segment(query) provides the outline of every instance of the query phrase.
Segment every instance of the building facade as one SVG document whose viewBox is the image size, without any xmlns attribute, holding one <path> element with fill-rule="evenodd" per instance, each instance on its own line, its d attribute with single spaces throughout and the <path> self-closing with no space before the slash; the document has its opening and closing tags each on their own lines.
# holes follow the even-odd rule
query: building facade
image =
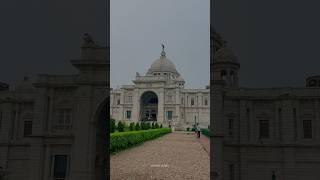
<svg viewBox="0 0 320 180">
<path fill-rule="evenodd" d="M 279 180 L 317 180 L 320 176 L 320 76 L 314 76 L 307 78 L 305 87 L 294 88 L 290 87 L 276 88 L 249 88 L 239 87 L 238 82 L 238 71 L 240 66 L 236 57 L 232 51 L 223 45 L 212 48 L 214 56 L 212 70 L 213 75 L 212 80 L 213 88 L 211 92 L 212 100 L 211 116 L 213 119 L 212 131 L 213 129 L 212 146 L 213 155 L 212 159 L 213 169 L 212 176 L 219 180 Z M 223 44 L 220 39 L 213 39 L 213 41 L 221 41 L 213 44 Z"/>
<path fill-rule="evenodd" d="M 78 69 L 79 74 L 65 75 L 56 75 L 44 74 L 38 75 L 36 82 L 31 82 L 27 77 L 13 89 L 9 89 L 7 85 L 1 83 L 0 94 L 0 175 L 6 180 L 77 180 L 102 179 L 106 168 L 103 162 L 106 155 L 107 144 L 105 140 L 107 132 L 106 127 L 108 100 L 107 91 L 106 87 L 109 83 L 108 78 L 109 56 L 108 48 L 97 46 L 91 38 L 87 35 L 81 50 L 81 55 L 78 59 L 71 60 L 72 65 Z"/>
<path fill-rule="evenodd" d="M 123 85 L 121 88 L 112 90 L 110 95 L 111 107 L 110 111 L 112 119 L 130 122 L 147 121 L 160 123 L 166 126 L 170 126 L 179 129 L 191 128 L 195 123 L 199 123 L 201 127 L 207 128 L 210 122 L 209 118 L 210 112 L 210 92 L 209 87 L 202 89 L 184 89 L 185 82 L 181 75 L 177 70 L 174 64 L 166 56 L 164 45 L 159 59 L 155 60 L 145 75 L 141 75 L 137 73 L 132 85 Z"/>
</svg>

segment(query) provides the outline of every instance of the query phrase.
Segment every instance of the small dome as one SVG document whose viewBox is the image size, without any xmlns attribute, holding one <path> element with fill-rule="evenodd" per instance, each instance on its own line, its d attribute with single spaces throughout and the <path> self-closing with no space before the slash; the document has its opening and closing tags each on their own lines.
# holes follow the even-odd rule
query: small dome
<svg viewBox="0 0 320 180">
<path fill-rule="evenodd" d="M 167 58 L 166 59 L 166 55 L 164 51 L 162 51 L 161 56 L 160 58 L 154 61 L 154 62 L 149 69 L 147 74 L 151 74 L 155 72 L 170 72 L 179 75 L 178 71 L 177 71 L 175 66 L 172 61 Z"/>
<path fill-rule="evenodd" d="M 30 91 L 34 90 L 34 88 L 31 81 L 29 81 L 29 78 L 25 76 L 23 81 L 19 83 L 16 85 L 15 90 L 20 91 Z"/>
<path fill-rule="evenodd" d="M 229 62 L 238 63 L 237 57 L 236 56 L 232 50 L 228 48 L 223 48 L 219 49 L 216 53 L 214 57 L 214 61 L 217 62 Z"/>
</svg>

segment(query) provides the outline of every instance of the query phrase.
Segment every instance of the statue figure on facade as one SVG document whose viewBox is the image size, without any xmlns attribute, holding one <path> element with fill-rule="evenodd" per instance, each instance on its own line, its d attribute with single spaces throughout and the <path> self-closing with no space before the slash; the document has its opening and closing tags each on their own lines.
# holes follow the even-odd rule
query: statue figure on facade
<svg viewBox="0 0 320 180">
<path fill-rule="evenodd" d="M 137 72 L 136 71 L 136 76 L 140 76 L 141 75 Z"/>
<path fill-rule="evenodd" d="M 94 45 L 95 43 L 92 37 L 90 37 L 92 36 L 87 33 L 85 33 L 83 38 L 84 42 L 83 44 L 87 46 L 88 45 Z"/>
<path fill-rule="evenodd" d="M 162 50 L 163 52 L 165 47 L 164 44 L 161 44 L 162 48 Z"/>
</svg>

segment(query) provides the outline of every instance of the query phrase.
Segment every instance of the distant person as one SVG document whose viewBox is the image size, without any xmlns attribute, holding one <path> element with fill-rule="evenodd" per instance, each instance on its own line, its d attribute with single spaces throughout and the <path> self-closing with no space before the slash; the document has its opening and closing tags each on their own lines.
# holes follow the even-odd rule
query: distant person
<svg viewBox="0 0 320 180">
<path fill-rule="evenodd" d="M 197 123 L 197 128 L 196 126 L 197 134 L 198 138 L 200 138 L 201 129 L 200 128 L 199 123 Z"/>
</svg>

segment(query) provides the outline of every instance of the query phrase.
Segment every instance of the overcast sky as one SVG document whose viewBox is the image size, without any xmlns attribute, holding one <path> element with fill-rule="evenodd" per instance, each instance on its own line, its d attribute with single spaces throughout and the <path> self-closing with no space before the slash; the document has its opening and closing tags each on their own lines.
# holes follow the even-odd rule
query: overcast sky
<svg viewBox="0 0 320 180">
<path fill-rule="evenodd" d="M 1 38 L 0 49 L 0 81 L 8 83 L 12 85 L 23 80 L 23 76 L 26 74 L 33 77 L 38 73 L 61 74 L 70 74 L 77 73 L 76 69 L 69 63 L 70 59 L 74 59 L 80 57 L 80 48 L 82 41 L 82 34 L 88 32 L 93 36 L 96 42 L 102 45 L 106 44 L 106 0 L 62 0 L 58 1 L 32 0 L 1 0 L 0 5 L 0 20 L 1 24 L 0 31 Z"/>
<path fill-rule="evenodd" d="M 175 65 L 178 71 L 186 81 L 186 88 L 205 88 L 209 83 L 209 74 L 210 70 L 209 63 L 210 50 L 209 31 L 209 10 L 210 12 L 209 0 L 111 0 L 111 82 L 111 87 L 117 87 L 118 85 L 131 84 L 137 72 L 144 75 L 155 60 L 160 57 L 161 49 L 161 43 L 165 44 L 165 49 L 167 56 Z"/>
<path fill-rule="evenodd" d="M 247 0 L 217 0 L 214 12 L 215 29 L 221 33 L 238 57 L 241 64 L 240 74 L 240 85 L 246 87 L 269 87 L 292 86 L 304 86 L 306 76 L 320 74 L 320 60 L 319 56 L 320 28 L 318 24 L 320 1 L 284 0 L 280 1 L 276 0 L 261 1 Z M 167 57 L 173 61 L 177 69 L 185 79 L 187 87 L 196 88 L 203 88 L 209 82 L 209 0 L 111 0 L 111 86 L 131 84 L 136 72 L 145 73 L 155 59 L 159 58 L 161 50 L 160 44 L 164 43 L 166 47 Z M 34 75 L 38 73 L 63 74 L 77 73 L 68 60 L 76 58 L 80 55 L 80 47 L 83 33 L 89 32 L 100 45 L 106 45 L 106 21 L 105 0 L 69 0 L 65 1 L 21 0 L 1 0 L 0 5 L 1 38 L 0 49 L 0 81 L 12 84 L 22 80 L 24 74 Z"/>
<path fill-rule="evenodd" d="M 214 19 L 214 25 L 216 30 L 228 41 L 228 45 L 232 48 L 238 57 L 241 64 L 240 74 L 240 85 L 246 87 L 271 87 L 294 86 L 305 86 L 305 78 L 310 75 L 320 74 L 320 59 L 319 55 L 320 41 L 320 27 L 318 22 L 320 15 L 319 6 L 320 8 L 320 1 L 286 0 L 270 0 L 266 1 L 244 0 L 215 0 Z"/>
</svg>

